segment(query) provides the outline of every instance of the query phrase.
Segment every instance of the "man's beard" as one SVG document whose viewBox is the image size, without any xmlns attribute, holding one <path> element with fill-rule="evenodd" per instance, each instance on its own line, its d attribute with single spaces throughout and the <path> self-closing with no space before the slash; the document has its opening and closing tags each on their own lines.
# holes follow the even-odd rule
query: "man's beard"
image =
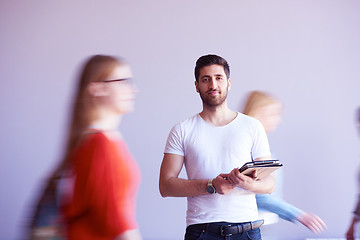
<svg viewBox="0 0 360 240">
<path fill-rule="evenodd" d="M 221 90 L 217 96 L 213 97 L 207 93 L 211 90 L 209 90 L 204 93 L 199 90 L 199 94 L 201 99 L 202 99 L 203 104 L 207 106 L 212 108 L 215 107 L 222 105 L 225 101 L 227 97 L 228 92 L 227 88 L 224 93 Z"/>
</svg>

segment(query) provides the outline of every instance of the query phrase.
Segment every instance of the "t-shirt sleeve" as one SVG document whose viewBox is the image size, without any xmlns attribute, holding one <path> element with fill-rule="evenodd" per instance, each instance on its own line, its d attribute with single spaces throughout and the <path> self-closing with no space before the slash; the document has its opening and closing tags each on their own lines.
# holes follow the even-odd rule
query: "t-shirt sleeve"
<svg viewBox="0 0 360 240">
<path fill-rule="evenodd" d="M 258 120 L 255 120 L 254 128 L 254 132 L 253 137 L 254 137 L 253 142 L 252 151 L 252 158 L 254 159 L 265 156 L 270 155 L 271 155 L 269 144 L 268 140 L 267 135 L 263 126 Z"/>
<path fill-rule="evenodd" d="M 165 148 L 164 153 L 168 153 L 175 154 L 179 155 L 184 156 L 185 154 L 182 137 L 181 127 L 180 124 L 176 124 L 171 130 L 168 136 Z"/>
</svg>

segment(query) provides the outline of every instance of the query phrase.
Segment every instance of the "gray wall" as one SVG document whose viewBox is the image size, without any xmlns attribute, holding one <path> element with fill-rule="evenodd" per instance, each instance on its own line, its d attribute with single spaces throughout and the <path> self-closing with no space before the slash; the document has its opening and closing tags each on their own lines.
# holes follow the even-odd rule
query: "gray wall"
<svg viewBox="0 0 360 240">
<path fill-rule="evenodd" d="M 161 198 L 158 189 L 159 169 L 168 132 L 175 123 L 201 111 L 201 103 L 194 87 L 193 69 L 196 59 L 202 54 L 213 53 L 221 55 L 229 61 L 232 72 L 232 89 L 228 98 L 231 109 L 239 109 L 246 94 L 255 89 L 269 91 L 285 102 L 284 121 L 277 132 L 270 136 L 272 149 L 285 165 L 284 198 L 296 206 L 320 215 L 329 227 L 320 237 L 342 237 L 349 223 L 356 196 L 356 184 L 355 177 L 360 157 L 359 140 L 354 124 L 354 111 L 359 104 L 360 76 L 359 68 L 360 52 L 360 1 L 334 0 L 212 1 L 137 1 L 126 0 L 110 1 L 47 1 L 43 0 L 23 1 L 2 1 L 0 3 L 0 112 L 1 116 L 0 129 L 2 136 L 0 140 L 0 239 L 19 239 L 30 203 L 39 185 L 61 156 L 70 104 L 79 67 L 85 57 L 98 53 L 124 56 L 132 64 L 139 92 L 134 113 L 125 117 L 122 124 L 122 131 L 141 168 L 142 181 L 138 198 L 138 211 L 137 216 L 144 239 L 183 239 L 186 202 L 184 198 Z M 280 221 L 271 228 L 280 239 L 302 239 L 315 236 L 302 226 Z"/>
</svg>

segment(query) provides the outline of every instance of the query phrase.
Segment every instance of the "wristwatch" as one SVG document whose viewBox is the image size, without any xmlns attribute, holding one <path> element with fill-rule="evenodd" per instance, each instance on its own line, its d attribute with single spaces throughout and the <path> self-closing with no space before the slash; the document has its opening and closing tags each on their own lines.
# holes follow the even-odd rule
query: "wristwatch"
<svg viewBox="0 0 360 240">
<path fill-rule="evenodd" d="M 212 194 L 216 193 L 215 188 L 212 183 L 213 179 L 209 179 L 208 181 L 207 188 L 207 192 L 211 194 Z"/>
</svg>

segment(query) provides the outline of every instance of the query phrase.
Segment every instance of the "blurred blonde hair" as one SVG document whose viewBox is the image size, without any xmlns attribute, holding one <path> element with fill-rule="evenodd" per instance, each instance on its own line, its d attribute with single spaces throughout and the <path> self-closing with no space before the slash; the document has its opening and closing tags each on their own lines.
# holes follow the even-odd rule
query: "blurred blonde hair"
<svg viewBox="0 0 360 240">
<path fill-rule="evenodd" d="M 252 117 L 256 116 L 261 109 L 262 108 L 272 104 L 279 103 L 279 102 L 280 101 L 273 97 L 269 94 L 261 91 L 252 91 L 248 96 L 242 112 L 244 114 Z"/>
<path fill-rule="evenodd" d="M 89 93 L 88 88 L 89 84 L 106 80 L 118 65 L 128 64 L 122 60 L 111 56 L 99 55 L 95 55 L 88 58 L 83 67 L 78 81 L 73 103 L 72 112 L 70 116 L 70 121 L 65 149 L 64 153 L 60 162 L 44 184 L 44 190 L 37 200 L 35 205 L 34 212 L 30 225 L 35 226 L 37 220 L 35 216 L 45 207 L 48 207 L 44 203 L 48 204 L 49 198 L 53 196 L 57 191 L 58 187 L 58 180 L 68 174 L 66 171 L 71 164 L 70 159 L 71 154 L 75 147 L 77 146 L 85 132 L 91 126 L 89 126 L 96 117 L 96 110 L 92 100 L 92 97 Z"/>
<path fill-rule="evenodd" d="M 127 64 L 124 60 L 112 56 L 100 55 L 95 55 L 88 58 L 83 66 L 74 98 L 72 113 L 70 116 L 70 121 L 65 149 L 63 159 L 59 166 L 55 172 L 53 177 L 55 177 L 68 165 L 69 157 L 72 151 L 77 145 L 84 133 L 89 127 L 93 120 L 95 120 L 96 114 L 94 105 L 91 100 L 91 97 L 87 90 L 90 83 L 103 81 L 107 79 L 116 67 L 123 64 Z"/>
</svg>

